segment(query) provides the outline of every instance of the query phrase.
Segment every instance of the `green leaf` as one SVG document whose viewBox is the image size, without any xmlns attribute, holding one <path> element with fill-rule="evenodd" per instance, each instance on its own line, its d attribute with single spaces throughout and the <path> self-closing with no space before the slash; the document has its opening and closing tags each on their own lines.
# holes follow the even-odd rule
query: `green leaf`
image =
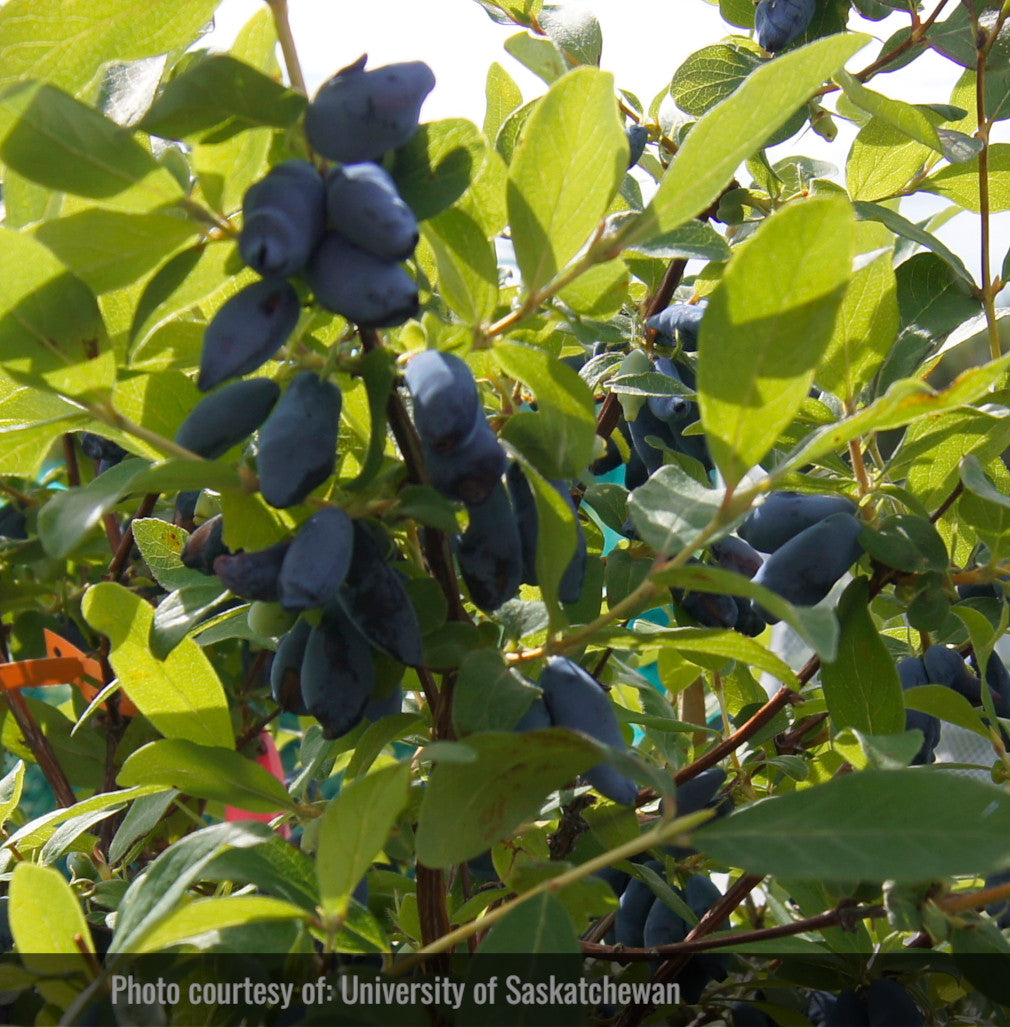
<svg viewBox="0 0 1010 1027">
<path fill-rule="evenodd" d="M 120 680 L 141 712 L 167 739 L 184 739 L 204 745 L 234 749 L 234 738 L 227 699 L 216 673 L 208 658 L 192 639 L 185 638 L 164 661 L 156 660 L 150 651 L 148 641 L 154 612 L 145 601 L 118 584 L 109 582 L 96 585 L 88 590 L 82 604 L 82 612 L 90 625 L 109 638 L 112 648 L 109 659 Z"/>
<path fill-rule="evenodd" d="M 821 680 L 830 715 L 836 728 L 852 728 L 869 735 L 899 734 L 904 729 L 905 717 L 901 686 L 893 660 L 869 612 L 869 595 L 867 578 L 859 577 L 848 586 L 839 601 L 838 614 L 841 626 L 837 656 L 833 661 L 821 663 Z"/>
<path fill-rule="evenodd" d="M 989 391 L 1005 372 L 1010 363 L 1009 355 L 961 373 L 948 388 L 936 391 L 918 379 L 903 379 L 894 383 L 885 394 L 856 414 L 812 433 L 789 455 L 788 460 L 775 469 L 777 474 L 784 474 L 836 451 L 847 441 L 876 431 L 905 426 L 921 418 L 975 402 Z"/>
<path fill-rule="evenodd" d="M 499 650 L 481 649 L 467 655 L 461 665 L 454 689 L 452 714 L 454 727 L 458 736 L 462 738 L 479 731 L 508 730 L 515 726 L 539 694 L 537 689 L 516 670 L 508 666 Z"/>
<path fill-rule="evenodd" d="M 712 107 L 725 99 L 736 90 L 752 71 L 763 63 L 759 55 L 749 48 L 735 43 L 722 43 L 702 48 L 690 55 L 675 73 L 670 84 L 670 93 L 679 108 L 686 113 L 696 117 L 703 115 Z"/>
<path fill-rule="evenodd" d="M 100 811 L 116 811 L 135 799 L 141 798 L 162 790 L 157 786 L 143 786 L 119 791 L 103 792 L 76 803 L 72 806 L 58 809 L 38 817 L 21 827 L 5 839 L 4 846 L 15 846 L 21 852 L 31 852 L 45 845 L 54 834 L 58 827 L 76 818 Z"/>
<path fill-rule="evenodd" d="M 469 736 L 465 742 L 477 757 L 470 763 L 435 763 L 420 808 L 416 838 L 417 859 L 428 867 L 446 868 L 477 856 L 539 811 L 545 796 L 601 760 L 601 750 L 587 738 L 567 731 L 551 729 L 518 734 L 496 732 Z M 445 810 L 454 810 L 453 819 L 447 820 Z"/>
<path fill-rule="evenodd" d="M 560 299 L 579 315 L 607 321 L 619 313 L 627 300 L 630 277 L 624 261 L 618 258 L 593 265 L 559 292 Z"/>
<path fill-rule="evenodd" d="M 821 388 L 838 396 L 843 402 L 857 398 L 865 386 L 870 383 L 882 364 L 898 334 L 899 316 L 896 281 L 891 252 L 887 251 L 854 272 L 845 293 L 830 341 L 817 367 L 815 378 Z"/>
<path fill-rule="evenodd" d="M 798 690 L 801 686 L 795 672 L 778 656 L 753 639 L 734 631 L 709 628 L 675 627 L 662 627 L 642 618 L 636 622 L 634 632 L 624 632 L 624 644 L 631 646 L 651 646 L 656 640 L 702 666 L 711 664 L 703 658 L 714 656 L 724 660 L 734 660 L 754 670 L 768 671 L 781 682 Z M 615 632 L 607 635 L 607 640 L 614 644 L 621 635 Z M 702 660 L 694 661 L 693 656 L 700 656 Z"/>
<path fill-rule="evenodd" d="M 24 785 L 26 764 L 23 760 L 19 760 L 0 781 L 0 828 L 3 826 L 17 807 L 20 801 Z"/>
<path fill-rule="evenodd" d="M 150 638 L 152 656 L 163 661 L 186 636 L 229 596 L 229 592 L 215 576 L 203 576 L 203 581 L 195 581 L 171 592 L 160 601 L 155 611 Z"/>
<path fill-rule="evenodd" d="M 1005 840 L 1010 829 L 1010 795 L 1003 789 L 970 778 L 915 769 L 887 771 L 866 771 L 845 775 L 819 786 L 765 800 L 696 831 L 693 842 L 717 860 L 756 873 L 810 880 L 925 881 L 956 874 L 983 875 L 1009 866 Z"/>
<path fill-rule="evenodd" d="M 648 481 L 630 494 L 628 509 L 635 527 L 642 539 L 658 553 L 672 556 L 684 549 L 691 547 L 704 529 L 709 526 L 720 509 L 724 496 L 724 491 L 707 488 L 677 465 L 671 464 L 659 468 Z"/>
<path fill-rule="evenodd" d="M 875 528 L 865 527 L 859 541 L 866 552 L 886 566 L 910 573 L 924 573 L 931 570 L 944 573 L 949 565 L 949 558 L 943 540 L 931 522 L 925 518 L 902 514 L 884 518 Z"/>
<path fill-rule="evenodd" d="M 657 192 L 644 214 L 622 234 L 622 241 L 627 247 L 673 230 L 706 209 L 732 178 L 741 162 L 753 154 L 769 138 L 818 87 L 869 41 L 868 35 L 847 33 L 829 36 L 782 55 L 756 69 L 734 93 L 706 113 L 691 130 L 663 178 Z"/>
<path fill-rule="evenodd" d="M 976 213 L 980 213 L 979 175 L 979 161 L 977 157 L 969 162 L 945 166 L 933 174 L 920 185 L 920 189 L 947 197 L 965 209 Z M 989 146 L 988 155 L 989 210 L 993 213 L 1010 210 L 1010 143 L 994 143 Z"/>
<path fill-rule="evenodd" d="M 970 455 L 961 460 L 960 471 L 960 478 L 966 489 L 978 497 L 1005 507 L 1010 507 L 1010 499 L 996 488 L 986 475 L 977 457 Z"/>
<path fill-rule="evenodd" d="M 37 862 L 43 865 L 51 865 L 66 854 L 76 841 L 92 827 L 111 816 L 122 807 L 107 807 L 102 809 L 94 809 L 67 819 L 56 828 L 39 852 Z"/>
<path fill-rule="evenodd" d="M 486 110 L 482 133 L 489 139 L 494 139 L 503 123 L 510 113 L 522 104 L 522 92 L 510 74 L 498 62 L 492 62 L 488 69 L 485 88 Z"/>
<path fill-rule="evenodd" d="M 100 294 L 127 287 L 142 278 L 199 232 L 199 226 L 193 221 L 160 213 L 136 214 L 95 208 L 40 223 L 32 234 L 46 246 L 76 275 L 96 293 Z"/>
<path fill-rule="evenodd" d="M 158 462 L 142 470 L 130 484 L 137 492 L 173 492 L 181 490 L 194 490 L 209 489 L 222 492 L 241 488 L 241 479 L 235 467 L 222 461 L 214 461 L 173 458 Z M 160 398 L 168 391 L 156 386 L 157 381 L 164 384 L 169 371 L 152 376 L 138 376 L 123 385 L 132 385 L 144 377 L 150 377 L 154 386 L 151 390 L 153 400 Z M 126 389 L 117 388 L 115 396 L 125 398 Z M 166 420 L 174 411 L 174 407 L 161 412 Z M 168 434 L 173 434 L 179 419 Z"/>
<path fill-rule="evenodd" d="M 258 889 L 295 904 L 310 912 L 314 912 L 319 904 L 315 861 L 305 852 L 289 843 L 278 835 L 268 842 L 252 848 L 230 849 L 218 854 L 204 873 L 205 880 L 255 884 Z"/>
<path fill-rule="evenodd" d="M 131 754 L 117 776 L 122 785 L 157 785 L 176 788 L 184 793 L 201 798 L 223 802 L 254 813 L 273 813 L 296 808 L 283 784 L 259 763 L 229 748 L 202 745 L 180 737 L 151 742 Z"/>
<path fill-rule="evenodd" d="M 0 159 L 24 177 L 50 189 L 90 198 L 103 205 L 129 211 L 145 211 L 182 198 L 182 189 L 178 182 L 127 130 L 54 86 L 36 82 L 25 82 L 6 87 L 0 94 Z"/>
<path fill-rule="evenodd" d="M 370 430 L 368 446 L 360 472 L 355 479 L 345 486 L 350 489 L 359 489 L 370 483 L 381 467 L 386 444 L 387 404 L 396 376 L 395 364 L 385 349 L 377 349 L 365 355 L 361 362 L 359 372 L 366 388 L 370 421 Z"/>
<path fill-rule="evenodd" d="M 923 733 L 919 730 L 904 731 L 898 734 L 882 736 L 865 734 L 855 729 L 846 729 L 833 737 L 833 748 L 858 769 L 863 769 L 868 766 L 874 769 L 892 770 L 907 767 L 923 744 Z"/>
<path fill-rule="evenodd" d="M 134 844 L 154 831 L 162 821 L 178 794 L 174 789 L 153 792 L 150 796 L 141 796 L 133 802 L 121 821 L 110 846 L 108 856 L 110 865 L 115 865 L 121 862 L 129 853 Z"/>
<path fill-rule="evenodd" d="M 730 259 L 731 250 L 725 239 L 707 222 L 692 220 L 670 232 L 651 238 L 629 248 L 634 252 L 665 259 L 695 259 L 718 262 L 725 262 Z"/>
<path fill-rule="evenodd" d="M 988 33 L 994 28 L 1000 4 L 990 1 L 981 4 L 969 3 L 959 4 L 951 15 L 945 21 L 936 23 L 928 34 L 929 45 L 952 61 L 966 68 L 975 69 L 978 60 L 977 35 L 972 9 L 978 8 L 978 22 L 981 29 Z M 1004 21 L 986 62 L 986 69 L 999 71 L 1007 68 L 1008 51 L 1010 47 L 1010 26 Z"/>
<path fill-rule="evenodd" d="M 466 190 L 483 158 L 486 142 L 473 122 L 456 118 L 421 125 L 408 142 L 396 150 L 391 170 L 399 192 L 419 221 L 431 218 L 455 202 Z"/>
<path fill-rule="evenodd" d="M 711 299 L 702 325 L 698 374 L 699 407 L 711 454 L 730 488 L 769 453 L 806 398 L 818 361 L 830 341 L 836 317 L 852 272 L 853 220 L 849 202 L 835 195 L 827 195 L 784 208 L 764 221 L 748 244 L 736 251 Z"/>
<path fill-rule="evenodd" d="M 131 342 L 130 363 L 136 364 L 145 345 L 157 329 L 185 312 L 217 299 L 219 304 L 257 278 L 250 268 L 237 271 L 235 246 L 226 242 L 197 246 L 182 251 L 165 263 L 148 282 L 137 305 L 130 331 Z"/>
<path fill-rule="evenodd" d="M 926 163 L 935 160 L 934 151 L 907 136 L 897 128 L 877 118 L 872 118 L 860 130 L 851 147 L 846 167 L 846 179 L 848 190 L 854 200 L 878 200 L 899 194 L 919 175 Z"/>
<path fill-rule="evenodd" d="M 186 904 L 168 914 L 151 930 L 146 932 L 136 948 L 131 951 L 137 954 L 158 952 L 188 942 L 196 943 L 201 939 L 233 926 L 272 921 L 306 921 L 310 915 L 303 909 L 286 901 L 262 896 L 234 896 L 201 899 Z"/>
<path fill-rule="evenodd" d="M 61 559 L 72 553 L 99 523 L 104 515 L 112 510 L 123 496 L 129 494 L 133 480 L 146 468 L 141 460 L 129 459 L 114 466 L 88 484 L 59 492 L 48 501 L 39 514 L 38 525 L 40 540 L 47 553 L 54 558 Z"/>
<path fill-rule="evenodd" d="M 247 848 L 261 844 L 277 837 L 266 825 L 250 822 L 216 824 L 187 835 L 163 851 L 150 865 L 146 873 L 133 880 L 119 908 L 116 931 L 109 949 L 110 954 L 136 951 L 143 938 L 179 905 L 190 887 L 201 879 L 204 869 L 226 848 Z"/>
<path fill-rule="evenodd" d="M 576 517 L 568 503 L 549 480 L 542 475 L 529 462 L 523 462 L 523 469 L 533 494 L 537 519 L 537 533 L 535 563 L 537 579 L 552 627 L 562 624 L 563 620 L 558 592 L 561 580 L 571 561 L 577 547 Z"/>
<path fill-rule="evenodd" d="M 574 478 L 580 475 L 593 458 L 595 431 L 594 403 L 589 388 L 575 371 L 543 350 L 517 343 L 499 343 L 492 350 L 493 357 L 504 371 L 527 386 L 536 395 L 539 411 L 516 413 L 506 426 L 502 437 L 514 442 L 543 475 L 550 479 Z M 520 433 L 515 424 L 528 427 Z"/>
<path fill-rule="evenodd" d="M 0 85 L 31 78 L 49 81 L 77 94 L 94 79 L 96 69 L 109 62 L 124 62 L 185 49 L 210 23 L 221 0 L 102 0 L 101 4 L 87 0 L 7 0 L 0 13 Z"/>
<path fill-rule="evenodd" d="M 541 101 L 527 122 L 509 169 L 508 209 L 514 247 L 526 290 L 533 293 L 552 279 L 584 246 L 600 222 L 626 171 L 628 144 L 618 116 L 612 75 L 586 66 L 562 76 Z"/>
<path fill-rule="evenodd" d="M 86 966 L 80 945 L 89 953 L 95 952 L 90 930 L 79 902 L 63 875 L 51 868 L 25 861 L 16 864 L 10 883 L 9 921 L 16 947 L 28 967 L 32 967 L 31 955 L 55 954 L 76 956 L 82 970 Z"/>
<path fill-rule="evenodd" d="M 94 295 L 82 280 L 73 275 L 46 247 L 28 235 L 0 227 L 0 359 L 6 375 L 36 388 L 42 386 L 71 397 L 99 399 L 107 397 L 116 375 L 115 355 L 109 346 L 105 326 Z"/>
<path fill-rule="evenodd" d="M 904 694 L 906 707 L 928 713 L 942 720 L 977 734 L 991 743 L 991 733 L 983 722 L 979 711 L 964 697 L 944 685 L 931 684 L 908 689 Z"/>
<path fill-rule="evenodd" d="M 195 138 L 205 142 L 221 142 L 248 128 L 264 126 L 287 129 L 299 119 L 307 104 L 306 96 L 288 89 L 249 65 L 227 54 L 212 54 L 194 62 L 170 81 L 137 126 L 153 135 L 171 139 Z"/>
<path fill-rule="evenodd" d="M 843 70 L 835 76 L 835 80 L 842 88 L 849 99 L 864 111 L 897 129 L 904 135 L 947 157 L 935 127 L 923 111 L 911 104 L 885 96 L 866 87 L 857 79 Z"/>
<path fill-rule="evenodd" d="M 332 917 L 343 917 L 348 909 L 352 892 L 386 843 L 389 833 L 408 800 L 410 777 L 410 762 L 401 762 L 383 768 L 345 784 L 336 797 L 331 800 L 324 811 L 319 830 L 317 869 L 321 904 L 325 912 Z"/>
<path fill-rule="evenodd" d="M 952 270 L 970 286 L 974 286 L 974 279 L 959 256 L 954 253 L 934 235 L 897 213 L 881 205 L 861 201 L 853 203 L 853 208 L 857 221 L 874 220 L 884 225 L 897 235 L 918 243 L 932 251 L 949 265 Z"/>
<path fill-rule="evenodd" d="M 562 77 L 567 70 L 565 60 L 555 44 L 550 40 L 524 31 L 508 37 L 503 45 L 505 50 L 526 68 L 549 85 Z"/>
<path fill-rule="evenodd" d="M 206 574 L 184 567 L 180 555 L 188 535 L 185 530 L 158 518 L 140 518 L 132 522 L 135 541 L 148 568 L 158 583 L 165 589 L 172 590 L 206 580 Z"/>
<path fill-rule="evenodd" d="M 422 234 L 434 252 L 438 269 L 438 282 L 440 295 L 465 324 L 476 327 L 494 312 L 498 297 L 498 273 L 496 255 L 481 226 L 466 211 L 451 207 L 422 225 Z"/>
<path fill-rule="evenodd" d="M 564 953 L 575 955 L 579 952 L 579 941 L 570 917 L 557 897 L 547 892 L 530 899 L 518 906 L 490 929 L 478 950 L 482 954 L 500 954 L 505 955 L 545 953 L 559 954 Z"/>
<path fill-rule="evenodd" d="M 544 6 L 539 19 L 540 26 L 570 64 L 578 64 L 599 66 L 603 43 L 600 25 L 595 15 L 582 4 L 563 3 L 558 5 Z"/>
<path fill-rule="evenodd" d="M 954 330 L 981 311 L 980 301 L 972 294 L 973 287 L 936 253 L 919 253 L 904 261 L 896 271 L 901 332 L 880 373 L 878 391 L 885 389 L 898 379 L 920 373 L 921 361 Z"/>
</svg>

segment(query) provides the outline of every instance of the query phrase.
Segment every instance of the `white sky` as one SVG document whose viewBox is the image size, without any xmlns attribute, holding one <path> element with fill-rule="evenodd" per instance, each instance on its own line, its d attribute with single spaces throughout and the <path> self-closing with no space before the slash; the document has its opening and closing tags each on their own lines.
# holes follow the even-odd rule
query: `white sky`
<svg viewBox="0 0 1010 1027">
<path fill-rule="evenodd" d="M 547 87 L 503 50 L 504 41 L 520 28 L 495 24 L 473 0 L 289 0 L 293 30 L 310 91 L 339 69 L 367 51 L 371 66 L 422 58 L 432 67 L 438 83 L 422 109 L 422 120 L 463 116 L 481 124 L 484 112 L 484 85 L 488 64 L 497 60 L 515 77 L 527 100 L 541 94 Z M 724 24 L 716 7 L 701 0 L 576 0 L 585 3 L 599 18 L 604 36 L 602 66 L 615 74 L 617 85 L 638 95 L 646 106 L 668 83 L 687 55 L 738 30 Z M 905 69 L 875 78 L 873 87 L 894 97 L 917 103 L 946 103 L 961 69 L 938 55 L 928 54 Z M 839 136 L 831 145 L 809 131 L 774 151 L 773 160 L 795 152 L 825 160 L 842 169 L 855 130 L 838 120 Z M 204 45 L 225 49 L 245 21 L 262 9 L 262 0 L 224 0 L 218 11 L 217 28 Z M 978 274 L 977 216 L 961 214 L 936 232 Z M 902 212 L 915 221 L 943 208 L 945 202 L 925 194 L 904 200 Z M 908 23 L 907 16 L 896 14 L 877 24 L 854 19 L 852 25 L 883 40 Z M 994 266 L 999 268 L 1010 237 L 1010 215 L 998 215 L 994 232 Z M 851 70 L 860 68 L 878 56 L 879 44 L 871 44 L 850 63 Z M 997 126 L 997 139 L 1010 139 L 1006 121 Z"/>
</svg>

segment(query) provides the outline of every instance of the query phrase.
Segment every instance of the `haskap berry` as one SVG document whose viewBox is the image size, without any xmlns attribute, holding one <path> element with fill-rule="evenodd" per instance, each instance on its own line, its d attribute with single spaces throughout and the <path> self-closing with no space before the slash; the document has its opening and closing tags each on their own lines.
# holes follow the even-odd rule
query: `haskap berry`
<svg viewBox="0 0 1010 1027">
<path fill-rule="evenodd" d="M 305 129 L 310 144 L 315 151 L 327 159 L 347 164 L 378 160 L 385 151 L 404 145 L 416 131 L 421 105 L 435 85 L 435 78 L 427 64 L 419 61 L 396 63 L 369 70 L 365 68 L 367 57 L 363 55 L 358 61 L 340 71 L 321 87 L 306 111 Z"/>
</svg>

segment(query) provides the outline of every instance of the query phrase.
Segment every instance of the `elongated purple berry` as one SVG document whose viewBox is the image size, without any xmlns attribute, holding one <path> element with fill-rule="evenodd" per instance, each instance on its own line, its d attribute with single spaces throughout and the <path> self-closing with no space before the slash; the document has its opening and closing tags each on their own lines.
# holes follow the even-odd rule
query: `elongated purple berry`
<svg viewBox="0 0 1010 1027">
<path fill-rule="evenodd" d="M 326 208 L 331 226 L 349 241 L 379 258 L 390 261 L 404 260 L 412 254 L 419 238 L 418 224 L 414 214 L 398 193 L 394 180 L 383 167 L 370 162 L 334 167 L 326 178 Z"/>
<path fill-rule="evenodd" d="M 335 465 L 337 439 L 342 397 L 338 387 L 310 371 L 303 371 L 294 378 L 261 431 L 257 462 L 261 491 L 267 502 L 278 508 L 286 508 L 302 501 L 331 474 Z"/>
<path fill-rule="evenodd" d="M 417 315 L 419 306 L 417 286 L 405 269 L 397 263 L 381 259 L 355 245 L 336 232 L 329 232 L 313 253 L 306 270 L 306 277 L 320 304 L 329 311 L 340 314 L 359 326 L 380 328 L 396 326 Z"/>
<path fill-rule="evenodd" d="M 282 565 L 279 582 L 280 601 L 285 610 L 298 611 L 326 606 L 335 599 L 350 566 L 354 540 L 353 522 L 345 512 L 337 507 L 327 507 L 315 514 L 304 523 L 289 548 Z"/>
<path fill-rule="evenodd" d="M 435 84 L 434 74 L 425 63 L 418 61 L 392 64 L 365 71 L 366 57 L 364 56 L 323 84 L 308 107 L 305 120 L 306 133 L 310 144 L 315 151 L 328 159 L 346 164 L 377 160 L 386 151 L 403 145 L 415 133 L 422 103 Z"/>
<path fill-rule="evenodd" d="M 209 391 L 228 379 L 241 377 L 256 370 L 274 355 L 287 339 L 297 324 L 300 308 L 299 296 L 291 283 L 281 279 L 264 279 L 247 286 L 230 298 L 214 315 L 204 334 L 198 386 L 201 391 Z"/>
<path fill-rule="evenodd" d="M 548 659 L 539 681 L 552 722 L 556 726 L 581 731 L 600 742 L 619 749 L 625 749 L 626 745 L 612 704 L 602 686 L 583 668 L 566 657 L 553 656 Z M 607 763 L 599 763 L 583 775 L 597 791 L 616 802 L 627 805 L 633 805 L 637 796 L 637 784 Z"/>
<path fill-rule="evenodd" d="M 758 42 L 766 50 L 771 53 L 778 52 L 800 37 L 809 27 L 816 9 L 816 0 L 760 0 L 755 13 L 755 25 Z"/>
<path fill-rule="evenodd" d="M 294 159 L 276 166 L 263 178 L 248 188 L 243 201 L 243 226 L 239 239 L 239 251 L 244 261 L 261 275 L 283 278 L 301 272 L 325 227 L 325 202 L 323 181 L 317 169 L 307 161 Z"/>
<path fill-rule="evenodd" d="M 478 418 L 484 419 L 475 379 L 467 364 L 459 356 L 434 350 L 425 350 L 411 359 L 404 373 L 404 380 L 411 394 L 413 420 L 425 447 L 436 453 L 452 453 L 470 435 Z"/>
</svg>

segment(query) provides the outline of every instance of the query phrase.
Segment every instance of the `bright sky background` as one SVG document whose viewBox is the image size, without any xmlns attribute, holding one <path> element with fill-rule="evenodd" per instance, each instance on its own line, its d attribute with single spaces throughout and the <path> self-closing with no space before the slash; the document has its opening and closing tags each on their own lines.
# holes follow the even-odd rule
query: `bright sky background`
<svg viewBox="0 0 1010 1027">
<path fill-rule="evenodd" d="M 480 124 L 483 118 L 485 74 L 492 60 L 501 63 L 518 82 L 527 100 L 543 93 L 547 87 L 503 50 L 504 41 L 520 28 L 495 24 L 474 0 L 370 0 L 352 3 L 347 0 L 289 0 L 293 30 L 310 92 L 340 68 L 367 52 L 371 66 L 422 58 L 432 67 L 438 83 L 422 109 L 422 121 L 462 115 Z M 618 86 L 637 94 L 646 106 L 666 86 L 687 55 L 736 31 L 720 18 L 718 8 L 700 0 L 579 0 L 597 15 L 603 31 L 603 68 L 614 72 Z M 888 95 L 916 103 L 947 102 L 961 69 L 938 55 L 928 54 L 905 69 L 875 78 L 873 86 Z M 828 161 L 842 169 L 855 129 L 838 120 L 839 135 L 831 145 L 809 131 L 774 151 L 773 160 L 797 152 Z M 242 25 L 262 7 L 262 0 L 224 0 L 219 9 L 215 32 L 202 44 L 225 50 Z M 977 216 L 962 213 L 936 233 L 962 255 L 969 267 L 978 274 Z M 902 212 L 915 221 L 941 209 L 946 204 L 938 198 L 923 195 L 904 200 Z M 852 26 L 884 40 L 909 21 L 898 13 L 877 24 L 853 19 Z M 1010 238 L 1010 214 L 995 218 L 993 265 L 999 267 Z M 853 70 L 868 64 L 879 52 L 879 44 L 871 44 L 849 64 Z M 1005 121 L 997 126 L 996 139 L 1010 139 Z"/>
</svg>

